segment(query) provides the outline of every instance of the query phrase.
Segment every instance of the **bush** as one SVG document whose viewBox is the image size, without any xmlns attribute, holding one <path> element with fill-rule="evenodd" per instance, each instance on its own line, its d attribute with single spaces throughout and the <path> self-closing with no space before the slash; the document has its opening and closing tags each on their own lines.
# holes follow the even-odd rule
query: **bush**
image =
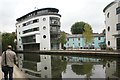
<svg viewBox="0 0 120 80">
<path fill-rule="evenodd" d="M 109 47 L 107 47 L 106 50 L 111 51 L 113 51 L 113 48 Z"/>
<path fill-rule="evenodd" d="M 101 51 L 102 50 L 106 50 L 106 44 L 100 44 Z"/>
</svg>

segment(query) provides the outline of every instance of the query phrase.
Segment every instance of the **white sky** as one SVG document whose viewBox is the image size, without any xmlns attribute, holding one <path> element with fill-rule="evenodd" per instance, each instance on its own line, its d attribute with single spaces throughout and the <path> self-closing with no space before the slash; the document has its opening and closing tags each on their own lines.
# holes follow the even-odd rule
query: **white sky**
<svg viewBox="0 0 120 80">
<path fill-rule="evenodd" d="M 71 33 L 70 31 L 71 27 L 75 22 L 82 21 L 89 23 L 92 27 L 93 28 L 93 32 L 99 33 L 103 31 L 105 24 L 104 26 L 104 21 L 105 19 L 103 11 L 104 7 L 108 5 L 109 3 L 113 1 L 114 0 L 0 0 L 0 31 L 5 32 L 11 32 L 15 31 L 16 26 L 15 28 L 16 19 L 36 9 L 34 8 L 37 7 L 38 9 L 42 8 L 51 7 L 59 9 L 59 14 L 61 14 L 62 15 L 61 20 L 61 30 L 67 32 L 67 33 Z"/>
</svg>

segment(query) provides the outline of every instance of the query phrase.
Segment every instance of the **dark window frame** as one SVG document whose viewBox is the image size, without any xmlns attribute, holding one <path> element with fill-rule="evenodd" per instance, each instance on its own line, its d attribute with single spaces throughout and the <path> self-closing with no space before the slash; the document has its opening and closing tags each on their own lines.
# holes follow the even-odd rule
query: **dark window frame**
<svg viewBox="0 0 120 80">
<path fill-rule="evenodd" d="M 108 26 L 107 30 L 110 31 L 110 26 Z"/>
<path fill-rule="evenodd" d="M 109 18 L 110 17 L 110 13 L 108 12 L 107 14 L 107 18 Z"/>
<path fill-rule="evenodd" d="M 110 46 L 110 41 L 108 41 L 108 45 Z"/>
<path fill-rule="evenodd" d="M 120 7 L 117 7 L 116 10 L 116 15 L 119 14 L 120 14 Z"/>
<path fill-rule="evenodd" d="M 116 29 L 117 31 L 120 30 L 120 23 L 116 24 Z"/>
</svg>

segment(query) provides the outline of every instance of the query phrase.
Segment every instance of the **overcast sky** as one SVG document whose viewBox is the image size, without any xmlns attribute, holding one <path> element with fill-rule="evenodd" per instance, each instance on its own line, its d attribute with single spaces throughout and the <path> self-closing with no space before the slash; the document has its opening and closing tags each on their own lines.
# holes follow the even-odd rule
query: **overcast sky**
<svg viewBox="0 0 120 80">
<path fill-rule="evenodd" d="M 61 30 L 67 32 L 67 33 L 71 33 L 70 30 L 71 27 L 75 22 L 82 21 L 89 23 L 92 27 L 93 28 L 93 32 L 100 33 L 104 28 L 105 27 L 104 22 L 105 19 L 103 11 L 104 7 L 108 5 L 109 3 L 113 1 L 114 0 L 0 0 L 0 31 L 5 32 L 11 32 L 15 31 L 16 26 L 15 28 L 16 19 L 36 9 L 34 8 L 37 7 L 38 9 L 42 8 L 51 7 L 59 9 L 59 14 L 61 14 L 62 15 L 61 20 Z"/>
</svg>

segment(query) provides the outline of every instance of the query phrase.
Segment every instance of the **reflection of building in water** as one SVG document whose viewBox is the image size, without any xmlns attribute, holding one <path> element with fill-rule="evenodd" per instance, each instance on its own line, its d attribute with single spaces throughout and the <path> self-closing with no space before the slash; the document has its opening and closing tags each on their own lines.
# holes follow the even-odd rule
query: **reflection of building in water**
<svg viewBox="0 0 120 80">
<path fill-rule="evenodd" d="M 26 54 L 18 54 L 19 62 L 19 68 L 25 72 L 26 73 L 27 73 L 30 78 L 59 78 L 59 80 L 62 76 L 61 74 L 66 68 L 67 63 L 66 61 L 63 57 L 59 56 L 43 55 L 31 53 L 31 54 L 24 53 Z"/>
<path fill-rule="evenodd" d="M 61 56 L 42 55 L 38 54 L 30 53 L 27 53 L 23 54 L 18 54 L 19 61 L 19 65 L 20 69 L 26 72 L 29 76 L 29 77 L 34 78 L 60 78 L 58 79 L 65 78 L 71 78 L 76 77 L 80 78 L 81 77 L 85 77 L 85 74 L 87 78 L 91 78 L 89 77 L 95 78 L 99 77 L 100 78 L 115 78 L 120 77 L 119 71 L 120 71 L 119 61 L 115 62 L 117 61 L 110 60 L 110 61 L 102 59 L 103 58 L 93 58 L 83 57 Z"/>
<path fill-rule="evenodd" d="M 118 59 L 117 62 L 117 72 L 116 70 L 117 78 L 118 76 L 120 80 L 120 59 Z"/>
<path fill-rule="evenodd" d="M 36 77 L 41 78 L 51 78 L 51 69 L 52 71 L 51 66 L 51 56 L 49 55 L 41 55 L 37 54 L 33 55 L 34 54 L 29 54 L 25 53 L 27 54 L 18 54 L 19 62 L 19 68 L 24 71 L 26 72 L 24 73 L 27 73 L 29 77 L 34 78 L 38 78 Z"/>
<path fill-rule="evenodd" d="M 60 19 L 61 15 L 57 13 L 59 12 L 59 10 L 55 8 L 41 8 L 43 9 L 38 9 L 27 14 L 15 20 L 18 22 L 16 23 L 17 35 L 17 49 L 20 50 L 44 50 L 59 49 L 59 43 L 58 39 L 60 34 Z"/>
<path fill-rule="evenodd" d="M 106 66 L 106 72 L 105 70 L 106 74 L 106 78 L 117 78 L 116 73 L 117 70 L 116 65 L 116 61 L 107 61 Z"/>
</svg>

